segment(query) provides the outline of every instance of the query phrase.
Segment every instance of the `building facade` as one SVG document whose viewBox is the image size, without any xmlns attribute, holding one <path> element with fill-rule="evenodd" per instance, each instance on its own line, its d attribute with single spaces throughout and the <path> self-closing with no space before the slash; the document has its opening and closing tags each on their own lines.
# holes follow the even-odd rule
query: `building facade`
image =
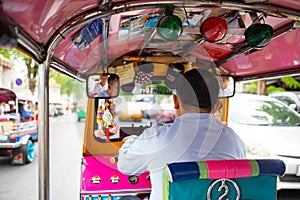
<svg viewBox="0 0 300 200">
<path fill-rule="evenodd" d="M 13 89 L 14 85 L 13 80 L 13 74 L 12 70 L 13 66 L 11 61 L 0 54 L 0 87 L 11 89 Z"/>
</svg>

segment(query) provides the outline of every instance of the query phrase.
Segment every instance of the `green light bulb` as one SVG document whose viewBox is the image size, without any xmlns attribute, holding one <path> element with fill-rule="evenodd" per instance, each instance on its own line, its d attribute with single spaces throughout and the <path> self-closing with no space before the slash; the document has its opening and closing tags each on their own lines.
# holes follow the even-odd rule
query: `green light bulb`
<svg viewBox="0 0 300 200">
<path fill-rule="evenodd" d="M 265 24 L 254 24 L 247 28 L 244 35 L 245 35 L 246 40 L 250 46 L 260 48 L 265 47 L 273 37 L 273 30 L 272 26 Z"/>
<path fill-rule="evenodd" d="M 181 19 L 177 16 L 172 15 L 170 16 L 165 16 L 161 18 L 158 24 L 158 34 L 164 39 L 173 41 L 177 39 L 178 39 L 181 34 L 182 30 L 182 24 Z"/>
</svg>

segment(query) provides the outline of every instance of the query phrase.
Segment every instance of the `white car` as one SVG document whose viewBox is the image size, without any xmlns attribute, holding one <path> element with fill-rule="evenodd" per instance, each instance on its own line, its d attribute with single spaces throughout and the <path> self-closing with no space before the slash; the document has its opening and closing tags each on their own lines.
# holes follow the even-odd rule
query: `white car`
<svg viewBox="0 0 300 200">
<path fill-rule="evenodd" d="M 229 111 L 228 124 L 241 138 L 244 141 L 247 153 L 247 158 L 262 159 L 275 158 L 283 160 L 286 165 L 286 171 L 284 176 L 280 177 L 277 185 L 277 189 L 300 189 L 300 116 L 297 112 L 290 108 L 285 104 L 273 98 L 267 96 L 246 94 L 237 94 L 229 100 Z"/>
<path fill-rule="evenodd" d="M 173 100 L 171 95 L 166 95 L 162 97 L 161 96 L 159 101 L 157 96 L 156 98 L 156 102 L 151 105 L 147 107 L 143 110 L 144 114 L 144 117 L 150 119 L 154 119 L 159 123 L 170 123 L 174 121 L 176 117 L 176 109 L 175 111 Z"/>
<path fill-rule="evenodd" d="M 275 98 L 285 103 L 290 107 L 295 110 L 299 113 L 300 113 L 300 96 L 293 92 L 279 92 L 275 93 L 269 94 L 270 97 Z"/>
</svg>

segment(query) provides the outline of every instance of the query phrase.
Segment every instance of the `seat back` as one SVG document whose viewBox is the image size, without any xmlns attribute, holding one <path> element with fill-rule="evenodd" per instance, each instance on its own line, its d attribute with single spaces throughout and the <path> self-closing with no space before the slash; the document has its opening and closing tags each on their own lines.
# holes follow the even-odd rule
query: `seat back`
<svg viewBox="0 0 300 200">
<path fill-rule="evenodd" d="M 277 200 L 277 191 L 276 186 L 277 180 L 277 176 L 282 176 L 285 171 L 285 165 L 283 161 L 274 159 L 248 160 L 213 160 L 193 162 L 172 163 L 165 165 L 163 173 L 163 199 L 166 200 L 239 200 L 237 199 L 246 200 Z"/>
</svg>

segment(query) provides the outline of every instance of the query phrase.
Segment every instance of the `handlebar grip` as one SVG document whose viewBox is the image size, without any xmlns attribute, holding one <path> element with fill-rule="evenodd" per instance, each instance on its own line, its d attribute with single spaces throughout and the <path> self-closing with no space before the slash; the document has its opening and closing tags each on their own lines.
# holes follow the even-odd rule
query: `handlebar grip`
<svg viewBox="0 0 300 200">
<path fill-rule="evenodd" d="M 116 155 L 110 158 L 111 163 L 115 163 L 118 162 L 118 155 Z"/>
</svg>

